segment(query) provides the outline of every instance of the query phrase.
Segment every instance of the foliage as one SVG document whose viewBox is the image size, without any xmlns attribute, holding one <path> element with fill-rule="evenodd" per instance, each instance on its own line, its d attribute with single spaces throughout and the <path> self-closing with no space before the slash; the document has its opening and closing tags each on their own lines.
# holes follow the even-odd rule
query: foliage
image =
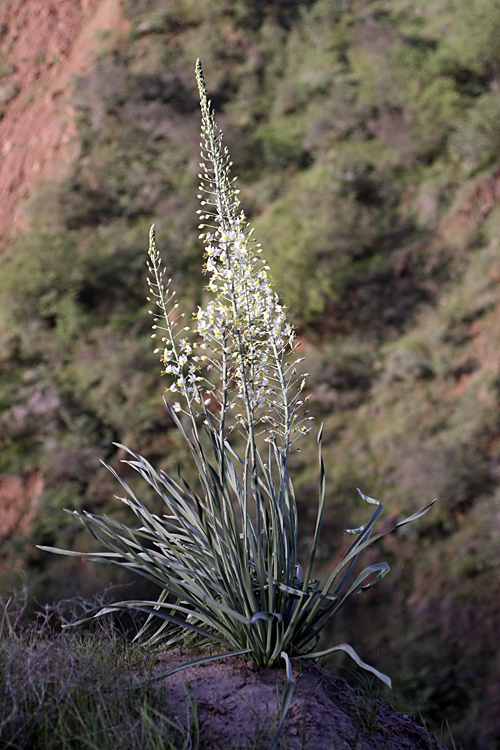
<svg viewBox="0 0 500 750">
<path fill-rule="evenodd" d="M 466 116 L 458 125 L 450 140 L 450 153 L 468 169 L 472 170 L 485 166 L 495 160 L 495 155 L 499 147 L 498 119 L 500 115 L 500 98 L 497 92 L 487 92 L 478 97 L 472 108 L 468 111 Z"/>
</svg>

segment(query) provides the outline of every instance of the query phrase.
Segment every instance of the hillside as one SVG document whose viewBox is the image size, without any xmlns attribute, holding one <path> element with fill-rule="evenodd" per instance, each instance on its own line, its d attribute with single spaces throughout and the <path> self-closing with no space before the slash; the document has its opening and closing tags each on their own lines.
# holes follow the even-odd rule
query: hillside
<svg viewBox="0 0 500 750">
<path fill-rule="evenodd" d="M 345 545 L 344 529 L 364 522 L 355 487 L 384 502 L 386 525 L 438 498 L 433 511 L 405 532 L 385 540 L 374 559 L 390 562 L 392 574 L 343 612 L 329 640 L 353 642 L 362 656 L 393 676 L 395 703 L 424 716 L 435 731 L 447 719 L 464 750 L 494 750 L 500 741 L 499 581 L 500 481 L 500 156 L 500 12 L 494 0 L 424 0 L 416 6 L 408 0 L 339 0 L 215 2 L 211 0 L 90 0 L 79 3 L 10 0 L 0 10 L 1 167 L 0 364 L 0 517 L 2 588 L 18 585 L 21 568 L 39 600 L 94 592 L 115 579 L 109 571 L 47 557 L 34 544 L 84 548 L 87 538 L 61 510 L 84 508 L 120 517 L 114 479 L 98 464 L 101 458 L 118 470 L 121 456 L 112 442 L 127 444 L 164 468 L 190 468 L 163 404 L 159 365 L 152 353 L 146 301 L 145 264 L 148 227 L 156 222 L 158 245 L 187 312 L 203 298 L 202 247 L 197 238 L 198 103 L 193 71 L 196 58 L 202 58 L 209 90 L 239 177 L 242 204 L 254 224 L 280 294 L 300 333 L 316 425 L 324 421 L 328 503 L 321 550 L 322 572 L 329 570 Z M 316 445 L 312 438 L 292 460 L 305 550 L 310 543 L 317 490 Z"/>
</svg>

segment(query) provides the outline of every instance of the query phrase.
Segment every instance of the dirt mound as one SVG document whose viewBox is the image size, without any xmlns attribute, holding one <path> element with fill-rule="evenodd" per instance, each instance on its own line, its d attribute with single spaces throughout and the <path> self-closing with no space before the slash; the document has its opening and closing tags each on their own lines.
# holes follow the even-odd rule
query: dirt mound
<svg viewBox="0 0 500 750">
<path fill-rule="evenodd" d="M 178 722 L 186 729 L 194 725 L 192 710 L 196 710 L 201 733 L 201 746 L 219 750 L 257 748 L 261 750 L 270 747 L 277 722 L 277 706 L 283 693 L 285 678 L 285 670 L 258 668 L 255 663 L 235 658 L 192 667 L 167 677 L 159 683 L 164 691 L 166 709 L 176 714 Z M 294 665 L 296 688 L 287 714 L 281 745 L 289 750 L 394 750 L 445 750 L 426 731 L 405 714 L 397 713 L 383 700 L 370 700 L 357 694 L 345 681 L 312 662 Z M 160 655 L 152 676 L 158 676 L 190 658 L 180 656 L 177 650 Z"/>
<path fill-rule="evenodd" d="M 0 4 L 0 144 L 0 248 L 22 227 L 23 222 L 19 204 L 32 193 L 34 187 L 41 179 L 63 176 L 78 155 L 79 144 L 68 94 L 72 75 L 84 75 L 108 32 L 119 33 L 127 28 L 118 0 L 8 0 Z"/>
</svg>

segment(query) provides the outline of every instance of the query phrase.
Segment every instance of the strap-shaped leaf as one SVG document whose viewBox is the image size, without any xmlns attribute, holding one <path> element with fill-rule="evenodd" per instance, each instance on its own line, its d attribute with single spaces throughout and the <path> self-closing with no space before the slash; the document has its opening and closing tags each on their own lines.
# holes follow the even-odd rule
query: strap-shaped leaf
<svg viewBox="0 0 500 750">
<path fill-rule="evenodd" d="M 354 660 L 357 665 L 366 671 L 370 672 L 383 682 L 390 688 L 392 688 L 392 683 L 389 677 L 375 668 L 362 661 L 353 648 L 348 644 L 340 644 L 325 650 L 304 655 L 299 658 L 304 659 L 315 659 L 326 656 L 339 651 L 343 651 L 349 655 Z"/>
</svg>

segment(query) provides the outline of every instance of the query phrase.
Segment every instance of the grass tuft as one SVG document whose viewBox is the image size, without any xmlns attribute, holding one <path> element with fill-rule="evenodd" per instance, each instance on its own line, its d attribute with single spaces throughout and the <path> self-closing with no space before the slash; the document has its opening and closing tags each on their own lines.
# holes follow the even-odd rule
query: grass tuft
<svg viewBox="0 0 500 750">
<path fill-rule="evenodd" d="M 0 743 L 3 748 L 14 750 L 44 750 L 48 747 L 58 750 L 113 750 L 118 747 L 124 750 L 193 750 L 198 747 L 199 730 L 195 705 L 191 704 L 191 721 L 185 725 L 171 713 L 166 713 L 161 689 L 147 688 L 130 691 L 134 683 L 134 674 L 150 668 L 150 656 L 108 621 L 98 621 L 85 630 L 68 630 L 61 627 L 68 620 L 68 611 L 97 611 L 102 605 L 98 603 L 65 602 L 55 607 L 46 607 L 32 624 L 23 624 L 25 596 L 13 597 L 0 603 L 3 613 L 0 625 Z"/>
</svg>

